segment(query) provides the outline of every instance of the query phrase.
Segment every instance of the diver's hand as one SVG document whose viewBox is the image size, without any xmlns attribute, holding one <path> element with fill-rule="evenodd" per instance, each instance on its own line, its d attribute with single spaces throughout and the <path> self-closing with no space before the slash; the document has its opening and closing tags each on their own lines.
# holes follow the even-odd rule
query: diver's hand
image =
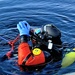
<svg viewBox="0 0 75 75">
<path fill-rule="evenodd" d="M 25 35 L 29 36 L 30 26 L 26 21 L 21 21 L 21 23 L 20 21 L 18 25 L 17 23 L 17 27 L 20 33 L 20 37 L 21 35 Z"/>
</svg>

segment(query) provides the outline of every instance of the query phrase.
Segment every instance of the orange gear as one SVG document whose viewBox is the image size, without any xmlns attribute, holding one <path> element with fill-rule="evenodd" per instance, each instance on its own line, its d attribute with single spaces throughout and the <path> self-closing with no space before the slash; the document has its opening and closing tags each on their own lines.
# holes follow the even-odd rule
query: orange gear
<svg viewBox="0 0 75 75">
<path fill-rule="evenodd" d="M 18 48 L 18 64 L 21 65 L 23 64 L 23 61 L 25 65 L 30 66 L 30 65 L 38 65 L 39 64 L 45 63 L 45 57 L 43 52 L 44 52 L 39 49 L 40 52 L 38 52 L 39 54 L 36 55 L 36 53 L 35 52 L 32 54 L 28 44 L 27 43 L 22 43 L 19 45 L 19 48 Z M 35 55 L 34 54 L 35 54 Z M 34 56 L 33 55 L 34 55 Z"/>
</svg>

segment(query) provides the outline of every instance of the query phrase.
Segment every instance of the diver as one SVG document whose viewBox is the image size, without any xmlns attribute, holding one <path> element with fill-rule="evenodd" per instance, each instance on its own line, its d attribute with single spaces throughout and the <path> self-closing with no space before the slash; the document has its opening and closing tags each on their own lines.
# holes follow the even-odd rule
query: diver
<svg viewBox="0 0 75 75">
<path fill-rule="evenodd" d="M 59 29 L 53 25 L 49 24 L 42 26 L 42 28 L 38 28 L 32 29 L 29 24 L 29 23 L 25 21 L 22 21 L 18 23 L 17 26 L 18 31 L 19 29 L 20 39 L 20 43 L 18 47 L 18 51 L 12 50 L 14 46 L 14 42 L 15 43 L 13 39 L 13 41 L 9 41 L 8 43 L 11 47 L 10 51 L 9 51 L 5 54 L 4 54 L 0 60 L 1 61 L 5 61 L 3 60 L 9 59 L 15 55 L 13 54 L 18 54 L 18 65 L 19 65 L 21 69 L 26 71 L 27 69 L 28 71 L 31 70 L 29 71 L 33 70 L 37 70 L 41 69 L 46 66 L 47 63 L 56 62 L 62 60 L 61 65 L 60 63 L 60 68 L 64 68 L 69 66 L 73 64 L 75 61 L 75 46 L 70 46 L 73 44 L 68 45 L 68 43 L 66 44 L 61 41 L 61 33 Z M 19 37 L 18 35 L 15 39 L 15 41 L 19 39 Z M 0 38 L 3 39 L 5 38 Z"/>
<path fill-rule="evenodd" d="M 18 49 L 18 65 L 25 70 L 29 69 L 33 69 L 38 68 L 40 67 L 40 70 L 42 65 L 43 67 L 47 62 L 51 62 L 54 61 L 54 62 L 58 61 L 62 59 L 62 51 L 58 49 L 62 43 L 61 40 L 61 34 L 59 30 L 59 28 L 58 30 L 55 26 L 51 25 L 46 25 L 41 29 L 43 30 L 39 29 L 34 29 L 36 30 L 31 29 L 31 28 L 28 22 L 24 21 L 22 21 L 18 23 L 17 26 L 18 31 L 19 29 L 20 37 L 20 43 Z M 31 46 L 29 42 L 33 43 L 32 44 Z"/>
</svg>

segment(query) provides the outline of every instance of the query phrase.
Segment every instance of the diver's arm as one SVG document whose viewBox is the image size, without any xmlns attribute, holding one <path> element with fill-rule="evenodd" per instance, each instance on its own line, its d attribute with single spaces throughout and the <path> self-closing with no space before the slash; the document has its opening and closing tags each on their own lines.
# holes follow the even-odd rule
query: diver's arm
<svg viewBox="0 0 75 75">
<path fill-rule="evenodd" d="M 20 38 L 21 43 L 20 44 L 18 48 L 18 64 L 21 65 L 29 65 L 27 66 L 32 65 L 36 65 L 41 64 L 45 62 L 45 57 L 43 51 L 40 51 L 42 52 L 38 55 L 37 56 L 32 54 L 32 53 L 27 42 L 28 42 L 28 39 L 29 37 L 25 35 L 22 35 Z"/>
<path fill-rule="evenodd" d="M 25 35 L 21 35 L 20 38 L 20 42 L 22 43 L 23 42 L 27 43 L 29 39 L 29 36 Z"/>
<path fill-rule="evenodd" d="M 24 65 L 28 66 L 33 65 L 37 65 L 45 62 L 45 57 L 43 52 L 41 51 L 42 52 L 38 55 L 34 55 L 32 54 L 30 49 L 28 43 L 24 42 L 21 42 L 18 48 L 18 64 L 20 65 Z"/>
<path fill-rule="evenodd" d="M 17 27 L 20 33 L 20 37 L 21 37 L 21 42 L 18 48 L 18 63 L 20 65 L 24 64 L 24 65 L 37 65 L 37 64 L 40 64 L 45 62 L 45 57 L 44 57 L 44 53 L 42 51 L 41 54 L 39 54 L 38 56 L 35 56 L 31 53 L 31 51 L 27 42 L 28 42 L 28 37 L 29 37 L 29 25 L 27 25 L 28 23 L 25 25 L 25 22 L 19 22 L 19 24 L 17 24 Z M 41 54 L 42 54 L 42 57 L 41 57 Z M 39 58 L 41 61 L 39 61 Z M 33 56 L 34 56 L 34 57 Z"/>
<path fill-rule="evenodd" d="M 27 40 L 28 36 L 27 35 L 23 35 L 21 36 L 20 37 L 20 42 L 21 42 L 18 48 L 18 64 L 21 65 L 22 65 L 23 61 L 31 52 L 29 46 L 27 42 L 28 42 L 28 38 Z"/>
</svg>

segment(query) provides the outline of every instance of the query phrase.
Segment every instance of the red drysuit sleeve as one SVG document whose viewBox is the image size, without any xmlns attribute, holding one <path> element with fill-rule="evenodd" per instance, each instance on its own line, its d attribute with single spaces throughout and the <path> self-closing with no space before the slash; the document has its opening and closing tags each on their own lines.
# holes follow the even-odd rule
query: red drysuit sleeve
<svg viewBox="0 0 75 75">
<path fill-rule="evenodd" d="M 29 47 L 28 43 L 25 43 L 23 42 L 19 45 L 18 50 L 18 64 L 21 65 L 22 65 L 23 61 L 31 52 L 30 48 Z M 26 62 L 25 65 L 29 65 L 27 66 L 32 65 L 37 65 L 45 62 L 45 57 L 43 52 L 42 50 L 41 54 L 34 56 L 32 54 Z"/>
</svg>

